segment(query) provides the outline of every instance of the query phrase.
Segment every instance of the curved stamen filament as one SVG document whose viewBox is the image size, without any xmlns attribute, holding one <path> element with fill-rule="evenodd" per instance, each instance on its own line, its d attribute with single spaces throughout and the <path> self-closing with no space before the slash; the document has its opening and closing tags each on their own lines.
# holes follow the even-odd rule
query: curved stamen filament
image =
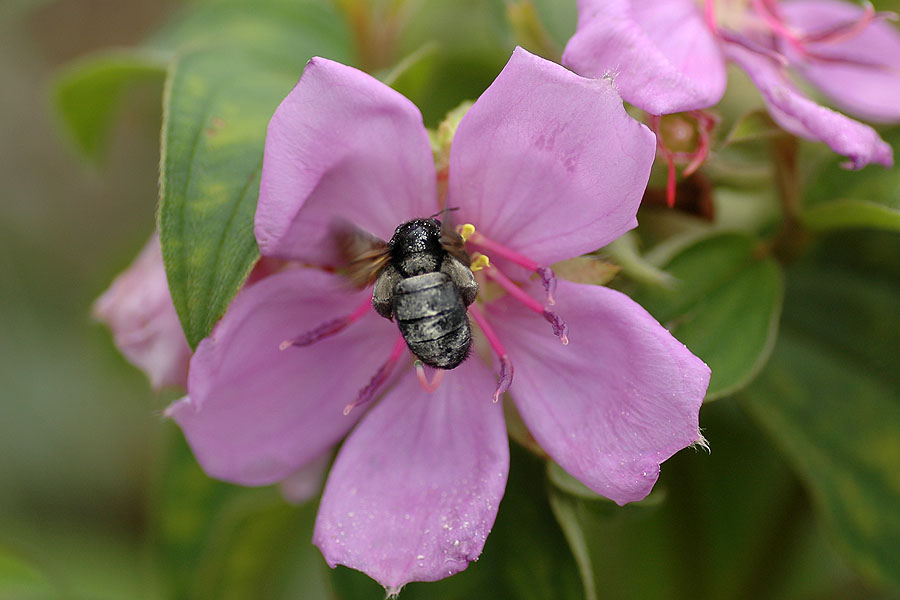
<svg viewBox="0 0 900 600">
<path fill-rule="evenodd" d="M 715 0 L 705 0 L 704 5 L 704 14 L 706 22 L 711 31 L 715 32 L 717 29 L 716 15 Z"/>
<path fill-rule="evenodd" d="M 785 24 L 778 14 L 777 8 L 765 0 L 751 0 L 752 7 L 765 24 L 774 32 L 787 40 L 794 46 L 802 50 L 802 44 L 797 34 L 788 27 Z"/>
<path fill-rule="evenodd" d="M 789 63 L 788 59 L 782 54 L 759 44 L 747 37 L 721 28 L 718 33 L 719 37 L 725 41 L 737 44 L 752 52 L 763 56 L 778 63 L 782 67 L 787 67 Z"/>
<path fill-rule="evenodd" d="M 436 369 L 432 380 L 429 382 L 422 361 L 416 359 L 415 363 L 415 367 L 417 378 L 421 388 L 428 393 L 432 393 L 437 390 L 444 376 L 445 370 L 441 369 Z"/>
<path fill-rule="evenodd" d="M 307 332 L 295 338 L 286 340 L 279 344 L 279 350 L 285 350 L 291 346 L 300 347 L 307 346 L 322 339 L 337 334 L 349 325 L 363 317 L 372 307 L 371 299 L 367 299 L 364 303 L 358 306 L 351 314 L 330 320 Z"/>
<path fill-rule="evenodd" d="M 514 298 L 531 310 L 539 314 L 552 325 L 555 334 L 564 345 L 568 344 L 567 332 L 568 330 L 564 321 L 555 313 L 547 309 L 542 305 L 531 297 L 523 290 L 507 277 L 496 266 L 492 266 L 484 271 L 487 276 L 498 284 Z"/>
<path fill-rule="evenodd" d="M 885 12 L 877 13 L 871 3 L 866 1 L 863 12 L 858 19 L 840 24 L 818 32 L 805 34 L 800 38 L 802 42 L 811 43 L 837 43 L 849 40 L 855 37 L 864 31 L 871 23 L 877 19 L 887 19 L 896 18 L 896 14 L 889 12 Z"/>
<path fill-rule="evenodd" d="M 379 388 L 384 384 L 407 347 L 406 343 L 403 337 L 398 335 L 393 348 L 389 357 L 386 361 L 376 372 L 369 382 L 358 394 L 356 400 L 346 405 L 343 410 L 343 414 L 346 416 L 356 407 L 367 403 L 372 399 Z"/>
<path fill-rule="evenodd" d="M 486 338 L 490 346 L 497 356 L 500 362 L 500 370 L 498 384 L 496 389 L 492 397 L 492 402 L 497 403 L 502 395 L 508 390 L 512 382 L 514 374 L 514 368 L 505 348 L 499 339 L 496 333 L 478 307 L 475 302 L 468 307 L 468 310 Z"/>
<path fill-rule="evenodd" d="M 460 234 L 466 242 L 470 241 L 484 250 L 502 257 L 539 275 L 547 295 L 547 304 L 551 306 L 555 304 L 554 294 L 556 289 L 556 275 L 550 267 L 540 265 L 531 259 L 486 237 L 475 229 L 473 225 L 467 223 L 460 227 Z"/>
</svg>

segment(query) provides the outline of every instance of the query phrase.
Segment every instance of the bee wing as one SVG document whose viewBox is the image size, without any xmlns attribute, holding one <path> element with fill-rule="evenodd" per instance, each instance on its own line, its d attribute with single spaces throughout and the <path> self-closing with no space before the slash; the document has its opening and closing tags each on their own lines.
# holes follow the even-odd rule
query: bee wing
<svg viewBox="0 0 900 600">
<path fill-rule="evenodd" d="M 455 229 L 454 225 L 449 217 L 448 211 L 444 211 L 444 219 L 441 223 L 441 235 L 440 242 L 445 251 L 453 256 L 467 267 L 471 266 L 471 258 L 465 247 L 465 243 L 460 235 Z"/>
<path fill-rule="evenodd" d="M 344 272 L 355 286 L 364 287 L 372 284 L 390 261 L 390 251 L 386 242 L 358 227 L 346 221 L 340 221 L 333 226 L 334 233 L 343 262 Z"/>
</svg>

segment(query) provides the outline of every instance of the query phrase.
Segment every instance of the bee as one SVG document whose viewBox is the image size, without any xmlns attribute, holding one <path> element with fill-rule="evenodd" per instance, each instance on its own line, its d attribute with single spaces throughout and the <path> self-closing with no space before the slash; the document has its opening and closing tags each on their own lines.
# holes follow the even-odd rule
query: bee
<svg viewBox="0 0 900 600">
<path fill-rule="evenodd" d="M 346 263 L 347 275 L 360 286 L 374 284 L 372 302 L 374 309 L 384 318 L 396 321 L 400 331 L 410 350 L 425 364 L 438 369 L 453 369 L 464 361 L 471 349 L 471 332 L 466 309 L 477 297 L 478 285 L 470 268 L 471 260 L 460 235 L 433 218 L 408 220 L 398 226 L 390 240 L 386 242 L 349 224 L 343 224 L 338 230 L 338 245 Z"/>
</svg>

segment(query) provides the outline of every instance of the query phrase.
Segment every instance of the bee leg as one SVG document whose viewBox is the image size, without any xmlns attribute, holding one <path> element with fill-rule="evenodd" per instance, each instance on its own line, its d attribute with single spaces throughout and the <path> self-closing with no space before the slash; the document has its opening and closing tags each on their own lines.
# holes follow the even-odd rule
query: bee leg
<svg viewBox="0 0 900 600">
<path fill-rule="evenodd" d="M 459 290 L 465 306 L 469 306 L 476 298 L 478 291 L 478 284 L 471 270 L 455 257 L 448 254 L 444 259 L 442 264 L 441 271 L 450 277 Z"/>
<path fill-rule="evenodd" d="M 377 279 L 374 286 L 372 302 L 374 308 L 382 317 L 392 320 L 393 316 L 393 298 L 396 285 L 403 279 L 400 273 L 393 265 L 388 264 L 381 273 Z"/>
</svg>

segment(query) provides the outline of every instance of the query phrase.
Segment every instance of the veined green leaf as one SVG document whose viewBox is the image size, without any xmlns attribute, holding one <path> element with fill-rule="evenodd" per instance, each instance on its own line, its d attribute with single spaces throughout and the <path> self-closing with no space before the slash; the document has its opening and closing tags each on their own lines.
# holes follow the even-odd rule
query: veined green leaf
<svg viewBox="0 0 900 600">
<path fill-rule="evenodd" d="M 274 110 L 295 82 L 297 75 L 274 69 L 242 53 L 209 49 L 182 55 L 173 66 L 166 88 L 161 165 L 161 194 L 158 222 L 170 291 L 188 340 L 193 348 L 208 334 L 244 281 L 258 256 L 253 227 L 266 127 Z"/>
<path fill-rule="evenodd" d="M 805 482 L 836 546 L 865 578 L 900 589 L 900 461 L 900 383 L 896 361 L 900 338 L 900 288 L 888 262 L 900 256 L 900 242 L 893 236 L 893 250 L 868 256 L 873 269 L 847 258 L 869 245 L 855 244 L 852 235 L 830 240 L 817 263 L 799 265 L 790 271 L 781 336 L 768 367 L 760 378 L 741 395 L 744 405 L 781 448 Z"/>
<path fill-rule="evenodd" d="M 783 283 L 778 265 L 771 258 L 755 256 L 756 244 L 752 238 L 738 234 L 727 233 L 705 238 L 676 252 L 663 269 L 677 281 L 670 287 L 646 286 L 632 296 L 676 336 L 711 367 L 712 373 L 707 400 L 715 399 L 732 393 L 749 383 L 767 361 L 776 337 L 783 295 Z"/>
</svg>

